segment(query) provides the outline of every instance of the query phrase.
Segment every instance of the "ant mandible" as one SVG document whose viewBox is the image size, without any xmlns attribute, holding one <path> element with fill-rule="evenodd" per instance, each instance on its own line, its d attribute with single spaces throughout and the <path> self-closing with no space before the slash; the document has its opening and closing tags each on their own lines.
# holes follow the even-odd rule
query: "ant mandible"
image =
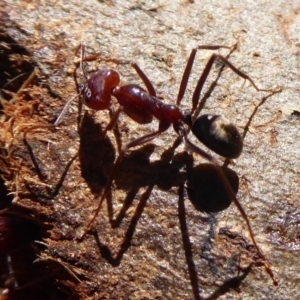
<svg viewBox="0 0 300 300">
<path fill-rule="evenodd" d="M 220 116 L 207 114 L 197 117 L 192 114 L 199 114 L 203 107 L 198 107 L 201 91 L 215 61 L 219 61 L 228 67 L 239 76 L 248 81 L 257 91 L 277 93 L 278 89 L 269 90 L 258 88 L 252 79 L 246 74 L 238 69 L 225 57 L 217 53 L 212 54 L 203 71 L 197 83 L 192 99 L 192 108 L 190 113 L 184 113 L 179 107 L 185 92 L 196 54 L 198 49 L 217 50 L 222 48 L 235 49 L 237 45 L 232 47 L 222 46 L 199 46 L 191 51 L 180 85 L 176 105 L 165 104 L 156 96 L 156 92 L 150 80 L 136 63 L 111 59 L 102 60 L 122 64 L 130 64 L 135 70 L 146 86 L 147 91 L 136 84 L 128 84 L 120 86 L 120 75 L 116 70 L 107 68 L 95 71 L 88 77 L 83 67 L 83 61 L 94 59 L 100 55 L 85 57 L 85 45 L 81 42 L 81 52 L 80 65 L 84 78 L 84 84 L 78 95 L 68 101 L 54 124 L 55 126 L 59 125 L 70 103 L 78 96 L 82 96 L 84 104 L 95 110 L 109 109 L 114 95 L 120 105 L 104 130 L 104 137 L 107 131 L 112 129 L 118 120 L 119 115 L 122 111 L 139 124 L 146 124 L 151 123 L 154 116 L 159 122 L 158 130 L 138 138 L 130 142 L 122 148 L 114 164 L 103 191 L 96 211 L 86 227 L 80 239 L 82 239 L 92 227 L 100 211 L 103 202 L 111 187 L 117 169 L 127 151 L 131 148 L 143 145 L 154 139 L 164 132 L 172 125 L 175 131 L 185 142 L 187 148 L 206 159 L 213 164 L 228 194 L 239 210 L 247 225 L 251 239 L 267 271 L 276 283 L 269 263 L 257 244 L 248 218 L 243 208 L 239 202 L 222 168 L 217 159 L 191 142 L 187 136 L 190 129 L 197 139 L 214 152 L 228 159 L 235 159 L 241 154 L 243 146 L 243 140 L 236 126 Z"/>
</svg>

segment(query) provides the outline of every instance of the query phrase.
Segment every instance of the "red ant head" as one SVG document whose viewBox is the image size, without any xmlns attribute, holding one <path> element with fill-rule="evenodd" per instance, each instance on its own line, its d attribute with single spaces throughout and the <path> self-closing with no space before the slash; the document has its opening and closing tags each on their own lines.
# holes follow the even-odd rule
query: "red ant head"
<svg viewBox="0 0 300 300">
<path fill-rule="evenodd" d="M 232 159 L 239 157 L 242 151 L 243 145 L 243 140 L 236 126 L 228 121 L 228 120 L 217 115 L 200 115 L 192 125 L 192 131 L 199 141 L 200 141 L 206 146 L 218 154 L 224 157 Z"/>
<path fill-rule="evenodd" d="M 111 92 L 115 87 L 119 85 L 120 81 L 120 77 L 117 71 L 110 69 L 103 69 L 95 72 L 90 77 L 86 82 L 82 90 L 83 100 L 86 105 L 90 108 L 96 110 L 101 110 L 106 109 L 110 106 L 111 98 Z"/>
</svg>

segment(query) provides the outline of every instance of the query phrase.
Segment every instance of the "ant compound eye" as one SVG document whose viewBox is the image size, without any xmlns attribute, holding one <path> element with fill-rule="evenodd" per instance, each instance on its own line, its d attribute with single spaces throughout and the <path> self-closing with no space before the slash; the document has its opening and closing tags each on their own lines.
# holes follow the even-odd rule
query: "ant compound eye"
<svg viewBox="0 0 300 300">
<path fill-rule="evenodd" d="M 218 154 L 224 157 L 229 158 L 237 158 L 241 153 L 243 146 L 243 141 L 241 136 L 238 130 L 235 125 L 229 122 L 228 120 L 217 115 L 202 115 L 193 123 L 192 127 L 192 131 L 195 136 L 206 146 Z"/>
<path fill-rule="evenodd" d="M 89 88 L 85 88 L 84 93 L 86 98 L 91 98 L 92 94 L 90 89 Z"/>
</svg>

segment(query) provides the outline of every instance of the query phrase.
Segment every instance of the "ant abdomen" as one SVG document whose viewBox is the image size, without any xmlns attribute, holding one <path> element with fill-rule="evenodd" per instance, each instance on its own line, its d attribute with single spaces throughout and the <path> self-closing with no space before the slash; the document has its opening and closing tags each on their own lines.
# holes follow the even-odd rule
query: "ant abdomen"
<svg viewBox="0 0 300 300">
<path fill-rule="evenodd" d="M 88 80 L 87 80 L 82 92 L 83 96 L 83 100 L 86 105 L 90 108 L 96 110 L 103 110 L 109 108 L 111 101 L 111 93 L 114 88 L 119 85 L 120 81 L 120 77 L 118 72 L 112 69 L 102 69 L 93 73 Z"/>
<path fill-rule="evenodd" d="M 243 145 L 243 141 L 241 136 L 236 126 L 228 121 L 228 120 L 218 115 L 209 115 L 208 114 L 199 116 L 196 120 L 192 125 L 192 131 L 199 141 L 218 154 L 224 157 L 233 159 L 239 157 L 242 151 Z"/>
</svg>

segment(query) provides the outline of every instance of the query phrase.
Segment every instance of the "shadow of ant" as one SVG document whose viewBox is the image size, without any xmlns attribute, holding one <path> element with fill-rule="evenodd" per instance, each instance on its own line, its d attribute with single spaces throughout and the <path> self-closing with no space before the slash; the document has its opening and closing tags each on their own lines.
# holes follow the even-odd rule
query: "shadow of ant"
<svg viewBox="0 0 300 300">
<path fill-rule="evenodd" d="M 187 194 L 196 209 L 209 213 L 214 213 L 225 209 L 230 205 L 231 201 L 225 188 L 213 165 L 209 164 L 204 164 L 193 167 L 193 157 L 186 153 L 174 154 L 176 149 L 181 142 L 181 138 L 177 138 L 173 146 L 164 152 L 160 159 L 154 162 L 150 162 L 150 157 L 155 147 L 150 144 L 130 152 L 124 157 L 114 178 L 114 183 L 118 189 L 128 190 L 122 207 L 114 219 L 112 195 L 111 190 L 106 194 L 109 220 L 112 227 L 118 227 L 126 215 L 127 211 L 141 188 L 147 187 L 141 198 L 128 227 L 118 253 L 114 257 L 110 249 L 102 243 L 96 232 L 93 233 L 99 247 L 101 254 L 111 265 L 116 266 L 120 264 L 124 254 L 130 246 L 138 222 L 155 185 L 162 190 L 168 190 L 172 187 L 179 187 L 179 218 L 186 213 L 180 204 L 181 194 L 181 188 L 183 194 L 183 186 L 187 181 Z M 113 145 L 108 138 L 102 139 L 103 134 L 102 127 L 98 125 L 85 113 L 80 128 L 80 143 L 79 156 L 81 164 L 82 176 L 90 188 L 93 194 L 100 194 L 114 164 L 116 154 Z M 239 184 L 237 173 L 227 168 L 229 160 L 225 160 L 224 173 L 233 191 L 237 193 Z M 190 270 L 190 277 L 196 300 L 199 296 L 198 277 L 194 266 L 196 277 Z M 185 254 L 189 270 L 193 269 L 193 256 Z M 54 191 L 57 195 L 65 176 L 61 176 L 62 180 Z M 188 242 L 182 239 L 186 253 L 188 253 Z M 251 116 L 247 125 L 247 130 L 257 108 Z M 182 236 L 187 235 L 186 231 L 182 230 Z M 263 104 L 267 97 L 257 107 Z M 272 92 L 270 96 L 276 93 Z M 183 220 L 181 225 L 183 229 Z"/>
<path fill-rule="evenodd" d="M 37 152 L 45 154 L 41 150 L 43 147 L 43 151 L 47 147 L 44 141 L 39 141 L 38 138 L 33 137 L 29 138 L 27 137 L 28 129 L 24 135 L 23 142 L 26 148 L 28 153 L 23 155 L 24 157 L 29 156 L 32 162 L 35 171 L 39 180 L 40 180 L 40 185 L 36 180 L 30 181 L 25 183 L 27 190 L 34 196 L 30 198 L 34 201 L 37 201 L 46 205 L 52 205 L 53 200 L 59 193 L 65 179 L 73 163 L 78 157 L 78 153 L 72 156 L 66 155 L 51 157 L 53 160 L 60 161 L 54 165 L 60 167 L 60 172 L 55 172 L 55 179 L 56 181 L 53 185 L 53 174 L 46 168 L 50 166 L 43 161 L 44 157 L 39 157 L 34 154 Z M 54 129 L 50 126 L 44 126 L 48 129 Z M 42 126 L 37 126 L 36 129 L 43 128 Z M 35 129 L 34 127 L 29 129 Z"/>
<path fill-rule="evenodd" d="M 199 279 L 193 257 L 192 244 L 189 237 L 189 232 L 186 220 L 186 213 L 184 201 L 184 187 L 182 184 L 178 190 L 178 213 L 183 244 L 192 289 L 195 300 L 210 300 L 217 299 L 231 290 L 234 290 L 240 292 L 239 288 L 242 282 L 248 275 L 252 269 L 252 265 L 260 265 L 259 262 L 253 261 L 248 266 L 243 268 L 239 266 L 240 260 L 240 254 L 233 254 L 230 260 L 234 263 L 232 267 L 238 270 L 238 274 L 235 276 L 225 280 L 210 296 L 204 298 L 200 296 Z M 216 209 L 220 210 L 225 210 L 230 204 L 224 193 L 222 197 L 222 186 L 215 186 L 219 190 L 220 194 L 212 189 L 209 198 L 216 199 L 215 204 L 217 206 L 211 205 L 210 207 L 214 212 L 207 211 L 209 214 L 208 222 L 210 226 L 207 237 L 201 249 L 198 250 L 202 252 L 201 258 L 206 259 L 213 274 L 217 274 L 217 269 L 214 262 L 215 259 L 206 253 L 212 251 L 212 241 L 216 235 L 214 228 L 216 221 L 214 213 Z M 241 248 L 247 252 L 251 252 L 251 247 L 243 237 L 238 234 L 231 233 L 229 229 L 225 228 L 221 228 L 218 234 L 221 235 L 227 236 L 229 240 L 239 239 L 241 243 Z M 229 169 L 226 169 L 226 173 L 233 187 L 234 188 L 238 189 L 238 178 L 235 172 Z M 196 198 L 188 199 L 194 204 L 195 208 L 201 211 L 201 207 L 207 209 L 207 204 L 202 200 L 198 203 L 193 203 Z M 204 165 L 204 169 L 208 169 L 208 165 Z M 212 168 L 208 173 L 215 172 Z M 207 179 L 214 179 L 209 175 Z M 203 179 L 204 174 L 201 174 L 201 178 Z M 195 169 L 203 166 L 199 165 Z M 223 201 L 220 201 L 224 195 Z M 215 196 L 210 197 L 213 193 Z"/>
<path fill-rule="evenodd" d="M 160 190 L 167 191 L 174 187 L 178 187 L 178 212 L 185 254 L 195 299 L 200 299 L 199 294 L 198 277 L 193 258 L 186 222 L 184 203 L 184 187 L 186 183 L 187 195 L 196 210 L 207 213 L 211 218 L 216 213 L 229 207 L 231 200 L 224 186 L 213 165 L 205 163 L 194 166 L 193 156 L 185 152 L 175 154 L 175 150 L 181 144 L 181 139 L 177 138 L 171 147 L 164 151 L 159 160 L 151 162 L 150 157 L 154 151 L 155 145 L 149 144 L 127 153 L 120 165 L 114 179 L 116 189 L 126 190 L 126 195 L 121 207 L 114 218 L 114 212 L 112 190 L 107 194 L 107 204 L 108 218 L 112 228 L 119 227 L 132 203 L 139 193 L 140 188 L 146 188 L 140 197 L 123 239 L 120 244 L 118 252 L 114 255 L 109 247 L 102 241 L 96 230 L 91 232 L 95 239 L 102 257 L 113 266 L 119 266 L 125 253 L 130 247 L 139 220 L 155 186 Z M 85 114 L 82 121 L 80 134 L 81 138 L 79 156 L 81 165 L 82 175 L 94 194 L 101 194 L 109 173 L 114 163 L 115 151 L 109 138 L 101 139 L 101 128 L 89 115 Z M 236 194 L 239 187 L 239 179 L 236 172 L 226 167 L 223 171 Z"/>
<path fill-rule="evenodd" d="M 103 258 L 114 266 L 120 265 L 124 254 L 129 248 L 138 222 L 155 185 L 160 190 L 168 190 L 174 187 L 178 187 L 178 208 L 181 231 L 191 283 L 195 299 L 200 299 L 197 273 L 194 262 L 185 219 L 184 196 L 184 185 L 186 181 L 187 195 L 191 202 L 198 211 L 202 211 L 212 215 L 229 207 L 231 200 L 213 164 L 201 164 L 193 166 L 193 157 L 185 152 L 174 155 L 175 150 L 181 142 L 180 136 L 170 148 L 165 151 L 159 160 L 151 162 L 150 157 L 156 147 L 152 144 L 146 145 L 125 155 L 114 177 L 114 183 L 117 189 L 126 190 L 126 195 L 121 208 L 114 219 L 113 198 L 111 188 L 106 195 L 109 222 L 112 228 L 118 228 L 139 192 L 140 188 L 146 188 L 142 195 L 132 217 L 117 254 L 113 255 L 109 247 L 102 242 L 96 231 L 92 232 Z M 80 128 L 80 148 L 79 153 L 83 177 L 89 186 L 93 194 L 100 195 L 107 181 L 114 164 L 116 152 L 109 138 L 102 139 L 103 130 L 85 113 Z M 236 173 L 228 167 L 229 159 L 225 159 L 223 171 L 235 194 L 239 191 L 239 179 Z M 215 299 L 213 295 L 221 294 L 235 282 L 238 286 L 251 270 L 250 266 L 243 274 L 225 282 L 209 299 Z M 245 138 L 251 122 L 259 107 L 271 96 L 280 91 L 277 90 L 264 97 L 254 110 L 246 124 L 242 138 Z M 199 110 L 203 107 L 206 100 L 210 96 L 222 71 L 221 69 L 218 77 L 208 91 L 200 101 Z M 117 146 L 120 151 L 120 134 L 117 134 Z"/>
<path fill-rule="evenodd" d="M 184 186 L 186 182 L 187 195 L 196 210 L 207 213 L 213 218 L 214 213 L 224 210 L 230 206 L 231 200 L 213 165 L 206 163 L 194 166 L 193 156 L 186 152 L 174 154 L 181 141 L 179 136 L 170 148 L 164 151 L 159 160 L 151 162 L 150 157 L 156 147 L 152 144 L 148 144 L 136 150 L 132 150 L 124 157 L 114 178 L 116 189 L 126 190 L 126 196 L 120 209 L 114 219 L 113 198 L 111 191 L 106 196 L 109 222 L 112 228 L 118 227 L 126 216 L 126 212 L 130 208 L 140 189 L 146 187 L 146 189 L 140 197 L 139 202 L 131 219 L 117 253 L 114 255 L 108 246 L 103 243 L 96 231 L 92 231 L 102 257 L 113 266 L 119 266 L 125 253 L 130 247 L 136 227 L 155 185 L 160 190 L 168 191 L 173 187 L 178 187 L 178 212 L 183 244 L 192 288 L 195 299 L 201 299 L 198 276 L 193 258 L 191 243 L 188 234 L 184 204 Z M 116 154 L 114 147 L 109 138 L 102 139 L 102 130 L 100 125 L 95 123 L 86 113 L 82 119 L 80 135 L 80 147 L 79 154 L 83 176 L 94 194 L 101 194 L 109 173 L 113 166 Z M 248 275 L 252 267 L 252 262 L 241 274 L 227 280 L 207 299 L 214 299 L 232 289 L 238 289 L 239 285 Z M 233 190 L 237 194 L 239 187 L 239 179 L 236 172 L 228 168 L 229 160 L 225 159 L 223 170 Z M 244 129 L 242 137 L 244 139 L 249 129 L 250 124 L 260 106 L 273 94 L 269 94 L 263 98 L 253 111 Z M 214 236 L 214 230 L 210 230 L 207 241 L 211 241 Z M 206 243 L 201 250 L 210 249 L 211 245 Z"/>
</svg>

